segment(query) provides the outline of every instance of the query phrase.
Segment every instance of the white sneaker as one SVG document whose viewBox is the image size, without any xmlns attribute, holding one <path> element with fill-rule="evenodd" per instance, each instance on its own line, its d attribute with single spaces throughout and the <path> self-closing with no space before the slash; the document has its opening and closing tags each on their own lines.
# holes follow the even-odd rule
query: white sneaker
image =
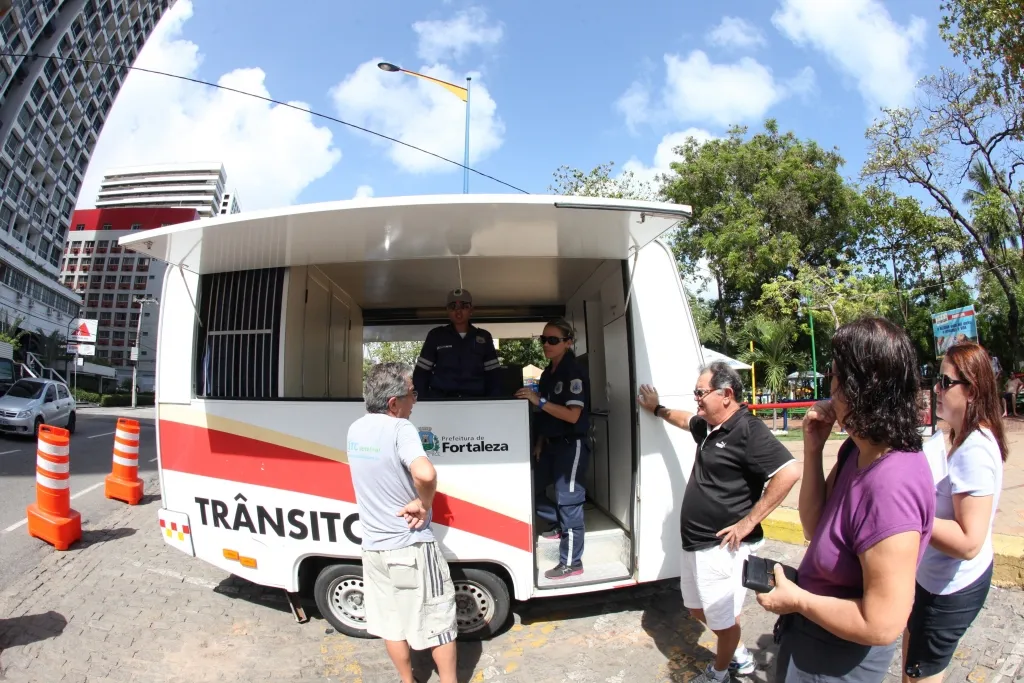
<svg viewBox="0 0 1024 683">
<path fill-rule="evenodd" d="M 706 668 L 705 671 L 691 681 L 690 683 L 726 683 L 731 679 L 728 671 L 718 674 L 713 667 L 713 663 L 709 663 Z"/>
<path fill-rule="evenodd" d="M 748 675 L 752 673 L 756 670 L 756 662 L 751 652 L 745 649 L 744 653 L 739 655 L 735 655 L 729 666 L 729 671 L 734 674 L 739 675 Z"/>
</svg>

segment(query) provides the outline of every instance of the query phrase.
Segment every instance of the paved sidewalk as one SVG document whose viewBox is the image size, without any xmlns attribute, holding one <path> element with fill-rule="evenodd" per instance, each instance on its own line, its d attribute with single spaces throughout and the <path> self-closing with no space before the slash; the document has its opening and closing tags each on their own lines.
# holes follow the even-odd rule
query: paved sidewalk
<svg viewBox="0 0 1024 683">
<path fill-rule="evenodd" d="M 0 596 L 0 681 L 108 683 L 112 682 L 307 681 L 367 683 L 396 681 L 380 641 L 350 639 L 335 633 L 310 609 L 311 621 L 296 624 L 280 592 L 256 587 L 166 546 L 156 529 L 157 498 L 148 496 L 144 505 L 124 508 L 86 528 L 88 543 L 65 553 L 50 553 L 37 569 L 11 584 Z M 714 637 L 685 615 L 674 581 L 574 597 L 541 600 L 514 606 L 515 621 L 508 630 L 488 643 L 460 643 L 460 681 L 511 683 L 651 683 L 687 681 L 710 660 Z M 987 606 L 963 642 L 947 682 L 1008 683 L 1018 674 L 1024 652 L 1024 592 L 993 588 Z M 747 680 L 768 683 L 774 650 L 770 635 L 774 619 L 749 598 L 744 617 L 745 641 L 755 652 L 761 669 Z M 762 553 L 790 563 L 798 563 L 802 547 L 770 542 Z M 428 660 L 420 656 L 415 663 L 421 680 L 437 681 Z M 156 482 L 147 481 L 147 491 L 156 492 Z M 900 680 L 893 668 L 889 681 Z"/>
</svg>

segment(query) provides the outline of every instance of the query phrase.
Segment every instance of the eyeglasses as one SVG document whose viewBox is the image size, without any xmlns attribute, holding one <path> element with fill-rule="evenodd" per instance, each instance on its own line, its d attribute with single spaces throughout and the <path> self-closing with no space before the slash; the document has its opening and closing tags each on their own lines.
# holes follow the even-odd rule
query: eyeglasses
<svg viewBox="0 0 1024 683">
<path fill-rule="evenodd" d="M 464 302 L 452 302 L 447 304 L 447 309 L 451 311 L 460 310 L 464 310 L 472 308 L 472 304 Z"/>
<path fill-rule="evenodd" d="M 562 342 L 568 341 L 572 339 L 571 337 L 545 336 L 539 336 L 538 339 L 542 344 L 551 345 L 556 345 Z"/>
<path fill-rule="evenodd" d="M 397 396 L 391 397 L 397 400 L 411 396 L 415 399 L 418 399 L 418 392 L 414 390 L 404 394 Z"/>
<path fill-rule="evenodd" d="M 954 386 L 959 385 L 963 385 L 967 386 L 971 383 L 965 380 L 959 380 L 951 378 L 948 375 L 940 374 L 935 384 L 940 387 L 943 391 L 947 391 Z"/>
<path fill-rule="evenodd" d="M 694 389 L 694 396 L 697 400 L 701 400 L 704 396 L 719 390 L 715 389 Z"/>
</svg>

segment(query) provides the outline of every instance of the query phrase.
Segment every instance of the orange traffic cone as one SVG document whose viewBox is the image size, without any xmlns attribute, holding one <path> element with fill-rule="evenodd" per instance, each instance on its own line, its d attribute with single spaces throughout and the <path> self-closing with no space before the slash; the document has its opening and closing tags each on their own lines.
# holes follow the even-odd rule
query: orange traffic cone
<svg viewBox="0 0 1024 683">
<path fill-rule="evenodd" d="M 105 494 L 107 498 L 119 500 L 132 505 L 138 504 L 143 496 L 143 483 L 138 476 L 138 459 L 140 432 L 140 426 L 138 421 L 120 417 L 117 423 L 114 444 L 112 473 L 105 480 Z"/>
<path fill-rule="evenodd" d="M 70 508 L 70 491 L 69 487 L 70 467 L 69 449 L 70 435 L 68 430 L 42 424 L 39 430 L 37 448 L 37 469 L 36 484 L 37 502 L 27 507 L 27 527 L 30 535 L 44 540 L 59 550 L 67 550 L 72 543 L 81 539 L 82 534 L 80 513 Z"/>
</svg>

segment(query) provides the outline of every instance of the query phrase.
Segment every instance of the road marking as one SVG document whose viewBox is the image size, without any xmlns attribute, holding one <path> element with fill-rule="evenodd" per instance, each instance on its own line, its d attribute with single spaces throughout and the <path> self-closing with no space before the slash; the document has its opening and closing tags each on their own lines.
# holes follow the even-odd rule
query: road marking
<svg viewBox="0 0 1024 683">
<path fill-rule="evenodd" d="M 204 587 L 211 589 L 216 588 L 219 584 L 213 581 L 187 575 L 168 569 L 148 566 L 136 561 L 131 561 L 130 564 L 135 567 L 143 569 L 144 571 L 175 579 L 181 582 Z"/>
<path fill-rule="evenodd" d="M 5 455 L 14 453 L 18 453 L 22 452 L 22 451 L 15 449 L 16 450 L 12 450 L 0 452 L 0 455 Z"/>
<path fill-rule="evenodd" d="M 108 433 L 104 433 L 95 435 L 91 435 L 87 437 L 91 439 L 106 436 L 114 435 L 116 432 L 110 432 Z"/>
<path fill-rule="evenodd" d="M 150 458 L 149 462 L 153 462 L 157 461 L 157 458 L 155 457 L 151 459 Z"/>
<path fill-rule="evenodd" d="M 103 480 L 70 496 L 71 500 L 90 492 L 104 485 Z M 7 533 L 19 528 L 27 523 L 27 517 L 18 522 L 9 526 L 3 530 L 3 533 Z"/>
</svg>

